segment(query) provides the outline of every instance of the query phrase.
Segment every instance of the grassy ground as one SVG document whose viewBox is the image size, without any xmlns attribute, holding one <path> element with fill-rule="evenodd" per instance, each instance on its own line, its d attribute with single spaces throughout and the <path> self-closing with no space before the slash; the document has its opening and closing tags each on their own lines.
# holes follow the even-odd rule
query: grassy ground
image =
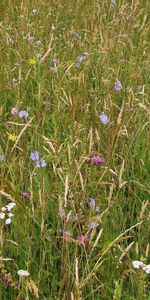
<svg viewBox="0 0 150 300">
<path fill-rule="evenodd" d="M 149 251 L 150 228 L 149 213 L 150 140 L 149 71 L 149 18 L 150 4 L 149 0 L 117 0 L 114 5 L 110 1 L 86 0 L 18 1 L 0 0 L 0 15 L 1 53 L 0 60 L 1 76 L 0 85 L 1 89 L 0 98 L 0 200 L 1 214 L 8 203 L 15 202 L 16 206 L 12 210 L 11 224 L 5 224 L 6 218 L 0 220 L 0 269 L 1 273 L 0 290 L 0 300 L 54 299 L 73 300 L 85 299 L 94 300 L 150 300 L 150 276 L 143 271 L 133 269 L 132 260 L 142 260 L 145 264 L 150 264 Z M 38 167 L 30 157 L 32 151 L 39 151 L 41 156 L 46 162 L 46 167 Z M 105 162 L 95 165 L 90 158 L 99 155 Z M 109 123 L 103 124 L 100 119 L 100 115 L 103 111 L 109 118 Z M 21 277 L 16 273 L 22 269 L 30 272 L 29 276 Z M 23 110 L 27 111 L 29 116 L 20 118 L 17 112 Z M 122 86 L 120 91 L 115 90 L 115 84 L 119 80 Z M 94 198 L 97 208 L 91 206 L 90 198 Z M 22 192 L 30 192 L 25 197 Z"/>
</svg>

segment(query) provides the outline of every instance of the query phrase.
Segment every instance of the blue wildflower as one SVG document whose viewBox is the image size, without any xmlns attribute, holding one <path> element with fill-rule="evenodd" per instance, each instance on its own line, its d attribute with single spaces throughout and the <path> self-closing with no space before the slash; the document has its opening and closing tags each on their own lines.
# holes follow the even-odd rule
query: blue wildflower
<svg viewBox="0 0 150 300">
<path fill-rule="evenodd" d="M 107 115 L 103 112 L 100 114 L 100 119 L 101 123 L 106 125 L 109 121 L 109 119 Z"/>
<path fill-rule="evenodd" d="M 40 167 L 45 168 L 46 166 L 46 161 L 43 159 L 39 160 L 36 160 L 36 166 L 40 168 Z"/>
<path fill-rule="evenodd" d="M 120 81 L 116 81 L 114 86 L 116 91 L 120 91 L 122 88 L 121 82 Z"/>
<path fill-rule="evenodd" d="M 96 222 L 92 222 L 88 224 L 88 228 L 91 229 L 95 229 L 99 224 Z"/>
<path fill-rule="evenodd" d="M 90 198 L 90 205 L 93 211 L 94 209 L 95 211 L 95 207 L 96 203 L 94 198 Z"/>
<path fill-rule="evenodd" d="M 28 112 L 23 110 L 19 112 L 19 117 L 22 118 L 27 118 L 28 116 Z"/>
<path fill-rule="evenodd" d="M 86 56 L 84 55 L 81 55 L 77 56 L 77 61 L 81 63 L 82 62 L 86 59 Z"/>
<path fill-rule="evenodd" d="M 33 160 L 38 161 L 39 159 L 39 152 L 38 151 L 34 151 L 32 152 L 31 152 L 30 156 L 31 160 L 32 160 L 35 161 Z"/>
</svg>

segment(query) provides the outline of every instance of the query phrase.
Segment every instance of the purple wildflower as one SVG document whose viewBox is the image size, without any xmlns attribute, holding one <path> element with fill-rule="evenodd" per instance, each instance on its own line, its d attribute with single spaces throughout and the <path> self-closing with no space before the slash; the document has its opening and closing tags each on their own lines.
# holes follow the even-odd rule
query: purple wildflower
<svg viewBox="0 0 150 300">
<path fill-rule="evenodd" d="M 46 161 L 43 159 L 39 160 L 36 160 L 36 166 L 40 168 L 40 167 L 45 168 L 46 166 Z"/>
<path fill-rule="evenodd" d="M 60 229 L 60 233 L 64 236 L 67 237 L 71 235 L 69 232 L 62 229 Z"/>
<path fill-rule="evenodd" d="M 14 108 L 11 109 L 11 114 L 14 115 L 18 115 L 18 109 Z"/>
<path fill-rule="evenodd" d="M 77 61 L 81 63 L 82 62 L 86 59 L 86 56 L 84 55 L 81 55 L 77 56 Z"/>
<path fill-rule="evenodd" d="M 100 114 L 100 119 L 101 123 L 106 125 L 109 121 L 109 119 L 107 115 L 103 112 Z"/>
<path fill-rule="evenodd" d="M 53 61 L 54 65 L 58 65 L 59 64 L 59 60 L 56 58 L 54 58 Z"/>
<path fill-rule="evenodd" d="M 27 118 L 28 116 L 28 112 L 23 110 L 19 112 L 19 117 L 22 118 Z"/>
<path fill-rule="evenodd" d="M 36 43 L 37 46 L 40 46 L 41 45 L 41 41 L 39 40 L 37 40 Z"/>
<path fill-rule="evenodd" d="M 56 67 L 52 66 L 51 68 L 50 66 L 50 70 L 53 74 L 54 73 L 57 71 Z"/>
<path fill-rule="evenodd" d="M 95 208 L 96 213 L 97 212 L 99 212 L 99 207 L 97 205 Z"/>
<path fill-rule="evenodd" d="M 88 224 L 88 228 L 91 229 L 95 229 L 99 224 L 96 222 L 92 222 Z"/>
<path fill-rule="evenodd" d="M 34 151 L 32 152 L 31 152 L 30 156 L 31 160 L 32 160 L 35 161 L 33 160 L 38 161 L 39 159 L 39 152 L 38 151 Z"/>
<path fill-rule="evenodd" d="M 121 82 L 120 81 L 116 81 L 114 86 L 116 91 L 120 91 L 122 88 Z"/>
<path fill-rule="evenodd" d="M 95 211 L 95 207 L 96 203 L 94 198 L 90 198 L 90 205 L 93 211 L 94 209 Z"/>
<path fill-rule="evenodd" d="M 82 236 L 77 236 L 77 240 L 85 244 L 88 244 L 89 242 L 89 238 L 87 236 L 81 235 Z"/>
<path fill-rule="evenodd" d="M 104 163 L 104 160 L 99 156 L 94 156 L 90 158 L 90 162 L 96 165 L 98 165 Z"/>
<path fill-rule="evenodd" d="M 22 196 L 25 198 L 29 198 L 30 196 L 30 192 L 22 192 Z"/>
</svg>

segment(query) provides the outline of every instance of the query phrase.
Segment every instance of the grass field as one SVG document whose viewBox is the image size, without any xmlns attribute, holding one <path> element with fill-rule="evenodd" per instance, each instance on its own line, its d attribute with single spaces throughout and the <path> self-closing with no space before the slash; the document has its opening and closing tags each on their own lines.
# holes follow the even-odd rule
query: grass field
<svg viewBox="0 0 150 300">
<path fill-rule="evenodd" d="M 31 1 L 27 0 L 0 0 L 0 62 L 1 74 L 0 85 L 1 89 L 0 100 L 0 300 L 112 300 L 150 300 L 150 243 L 150 208 L 149 204 L 150 190 L 150 108 L 149 99 L 150 77 L 149 73 L 150 51 L 150 0 L 48 0 Z M 141 261 L 141 267 L 136 267 L 133 261 Z"/>
</svg>

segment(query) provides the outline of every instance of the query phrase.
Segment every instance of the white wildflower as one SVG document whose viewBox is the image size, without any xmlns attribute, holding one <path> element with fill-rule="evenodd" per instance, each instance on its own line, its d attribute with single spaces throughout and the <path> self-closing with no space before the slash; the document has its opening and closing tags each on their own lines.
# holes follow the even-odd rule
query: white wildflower
<svg viewBox="0 0 150 300">
<path fill-rule="evenodd" d="M 7 210 L 7 208 L 5 207 L 1 207 L 1 211 L 3 212 Z"/>
<path fill-rule="evenodd" d="M 142 268 L 147 274 L 150 274 L 150 264 L 145 266 Z"/>
<path fill-rule="evenodd" d="M 8 212 L 8 217 L 10 218 L 14 216 L 14 214 L 10 212 L 9 214 Z"/>
<path fill-rule="evenodd" d="M 11 202 L 7 205 L 6 206 L 7 210 L 9 211 L 13 208 L 15 208 L 13 207 L 17 205 L 13 202 Z"/>
<path fill-rule="evenodd" d="M 139 269 L 144 267 L 145 265 L 144 266 L 143 262 L 139 261 L 133 261 L 132 264 L 135 269 Z"/>
<path fill-rule="evenodd" d="M 11 218 L 7 218 L 5 222 L 6 226 L 7 225 L 11 224 L 12 220 L 11 222 Z"/>
<path fill-rule="evenodd" d="M 16 273 L 20 276 L 26 276 L 26 277 L 30 275 L 31 274 L 27 271 L 24 270 L 20 270 Z"/>
<path fill-rule="evenodd" d="M 4 219 L 5 217 L 5 213 L 0 213 L 0 219 Z"/>
</svg>

